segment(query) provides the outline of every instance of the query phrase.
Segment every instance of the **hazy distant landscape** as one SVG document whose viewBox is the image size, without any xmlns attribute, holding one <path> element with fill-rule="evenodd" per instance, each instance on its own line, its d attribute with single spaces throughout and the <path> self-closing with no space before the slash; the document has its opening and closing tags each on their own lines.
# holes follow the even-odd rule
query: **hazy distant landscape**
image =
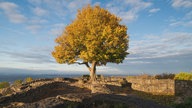
<svg viewBox="0 0 192 108">
<path fill-rule="evenodd" d="M 67 78 L 78 77 L 82 75 L 69 75 L 65 74 L 67 75 L 63 74 L 36 74 L 38 75 L 31 74 L 13 74 L 11 75 L 0 75 L 0 82 L 6 81 L 12 83 L 16 80 L 23 80 L 28 77 L 32 77 L 34 80 L 37 79 L 51 78 L 60 77 Z"/>
<path fill-rule="evenodd" d="M 47 78 L 62 77 L 69 77 L 69 78 L 73 77 L 77 77 L 88 74 L 90 73 L 87 71 L 83 72 L 79 71 L 79 72 L 77 71 L 76 73 L 72 72 L 62 71 L 46 70 L 33 70 L 19 69 L 11 68 L 13 69 L 8 68 L 10 69 L 5 68 L 1 68 L 0 71 L 0 82 L 4 81 L 11 82 L 15 81 L 16 80 L 23 80 L 27 77 L 31 77 L 35 79 L 43 78 Z M 124 76 L 124 75 L 126 76 L 127 74 L 120 74 L 118 73 L 114 74 L 106 73 L 104 74 L 100 72 L 99 74 L 101 74 L 105 76 Z M 139 75 L 137 74 L 128 74 L 130 75 Z"/>
</svg>

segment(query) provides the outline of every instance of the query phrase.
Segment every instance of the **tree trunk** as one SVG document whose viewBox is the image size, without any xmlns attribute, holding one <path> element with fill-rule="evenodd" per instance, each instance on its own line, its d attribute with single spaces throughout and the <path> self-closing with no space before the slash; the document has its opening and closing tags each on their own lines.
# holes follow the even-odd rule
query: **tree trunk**
<svg viewBox="0 0 192 108">
<path fill-rule="evenodd" d="M 90 80 L 91 82 L 95 82 L 96 80 L 96 68 L 97 62 L 95 61 L 93 61 L 92 64 L 91 68 L 88 63 L 88 62 L 79 63 L 77 62 L 79 65 L 84 64 L 85 64 L 88 69 L 89 69 L 90 75 Z"/>
<path fill-rule="evenodd" d="M 92 66 L 90 70 L 90 80 L 91 82 L 95 82 L 96 80 L 96 68 L 97 62 L 93 61 L 92 64 Z"/>
</svg>

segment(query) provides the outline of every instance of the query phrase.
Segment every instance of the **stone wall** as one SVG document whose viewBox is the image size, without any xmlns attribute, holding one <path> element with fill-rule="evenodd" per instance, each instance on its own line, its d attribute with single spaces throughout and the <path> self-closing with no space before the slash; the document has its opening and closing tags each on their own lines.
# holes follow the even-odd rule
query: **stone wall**
<svg viewBox="0 0 192 108">
<path fill-rule="evenodd" d="M 131 83 L 132 83 L 132 89 L 145 92 L 150 93 L 157 95 L 174 95 L 178 96 L 181 95 L 187 97 L 192 96 L 192 81 L 173 80 L 169 79 L 152 79 L 142 78 L 130 77 L 126 79 L 128 80 L 127 81 Z"/>
<path fill-rule="evenodd" d="M 192 81 L 177 80 L 176 80 L 175 81 L 175 95 L 184 95 L 182 96 L 187 97 L 191 96 L 192 98 Z"/>
<path fill-rule="evenodd" d="M 132 89 L 145 92 L 154 94 L 159 95 L 174 95 L 175 93 L 175 86 L 174 88 L 175 83 L 174 80 L 166 79 L 165 80 L 151 79 L 135 78 L 127 78 L 127 81 L 131 83 L 132 83 Z"/>
</svg>

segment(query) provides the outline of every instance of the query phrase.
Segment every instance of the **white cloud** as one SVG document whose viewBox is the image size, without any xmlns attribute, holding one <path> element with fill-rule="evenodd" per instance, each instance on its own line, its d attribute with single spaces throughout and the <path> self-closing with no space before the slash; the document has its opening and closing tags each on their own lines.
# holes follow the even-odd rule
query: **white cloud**
<svg viewBox="0 0 192 108">
<path fill-rule="evenodd" d="M 32 33 L 36 33 L 38 30 L 42 28 L 42 26 L 40 25 L 30 25 L 26 27 L 28 30 L 32 31 Z"/>
<path fill-rule="evenodd" d="M 192 53 L 192 42 L 191 44 L 192 38 L 192 33 L 179 32 L 176 32 L 172 33 L 167 33 L 163 34 L 160 36 L 150 36 L 145 38 L 147 39 L 140 41 L 131 41 L 130 46 L 129 52 L 132 53 L 129 55 L 133 57 L 128 57 L 127 59 L 135 60 L 142 59 L 160 58 L 162 58 L 174 56 L 179 55 L 188 54 Z M 154 37 L 156 38 L 153 38 Z"/>
<path fill-rule="evenodd" d="M 132 11 L 128 11 L 126 12 L 120 12 L 119 15 L 124 21 L 126 21 L 130 22 L 136 19 L 137 19 L 138 15 L 134 12 Z"/>
<path fill-rule="evenodd" d="M 182 32 L 174 32 L 170 33 L 164 33 L 161 35 L 156 35 L 158 36 L 152 35 L 146 36 L 141 40 L 134 40 L 130 41 L 129 51 L 130 53 L 125 60 L 125 62 L 123 63 L 125 72 L 127 72 L 127 70 L 132 70 L 129 72 L 133 73 L 138 72 L 138 73 L 145 72 L 149 73 L 150 72 L 154 74 L 154 72 L 173 72 L 173 73 L 181 71 L 187 71 L 191 70 L 191 66 L 192 52 L 192 42 L 191 44 L 192 38 L 192 33 Z"/>
<path fill-rule="evenodd" d="M 26 17 L 20 14 L 10 14 L 12 13 L 6 15 L 9 17 L 9 18 L 11 22 L 16 23 L 22 23 L 26 21 L 28 19 Z"/>
<path fill-rule="evenodd" d="M 108 64 L 110 65 L 106 66 L 97 66 L 97 74 L 103 74 L 101 75 L 106 74 L 106 75 L 109 74 L 118 75 L 125 74 L 122 70 L 116 67 L 115 66 L 115 65 Z"/>
<path fill-rule="evenodd" d="M 12 10 L 19 7 L 15 4 L 10 2 L 1 2 L 0 4 L 0 8 L 4 10 L 9 12 L 14 11 Z"/>
<path fill-rule="evenodd" d="M 43 1 L 44 0 L 28 0 L 30 3 L 40 5 Z"/>
<path fill-rule="evenodd" d="M 94 5 L 95 6 L 99 5 L 100 7 L 101 3 L 99 2 L 95 2 Z"/>
<path fill-rule="evenodd" d="M 172 6 L 175 8 L 183 7 L 186 8 L 192 8 L 192 0 L 172 0 Z"/>
<path fill-rule="evenodd" d="M 10 22 L 17 23 L 22 23 L 26 21 L 27 19 L 24 15 L 20 14 L 20 13 L 18 9 L 19 8 L 18 5 L 15 4 L 10 2 L 1 2 L 0 5 L 0 9 L 4 10 L 5 15 L 7 16 L 10 21 Z"/>
<path fill-rule="evenodd" d="M 51 34 L 55 36 L 57 36 L 61 35 L 61 34 L 63 31 L 66 24 L 62 23 L 56 23 L 58 24 L 54 24 L 51 29 L 50 31 L 50 35 Z"/>
<path fill-rule="evenodd" d="M 151 6 L 153 4 L 150 2 L 146 2 L 139 0 L 121 0 L 117 1 L 113 0 L 114 1 L 109 2 L 106 6 L 109 11 L 119 16 L 123 19 L 123 22 L 131 22 L 137 19 L 139 15 L 137 14 L 141 11 L 142 11 L 147 8 Z"/>
<path fill-rule="evenodd" d="M 171 22 L 170 26 L 181 26 L 188 27 L 192 27 L 192 21 L 177 21 L 172 23 Z"/>
<path fill-rule="evenodd" d="M 175 19 L 173 21 L 173 19 L 170 21 L 170 23 L 171 21 L 170 26 L 174 26 L 179 27 L 177 26 L 188 27 L 192 27 L 192 11 L 189 12 L 184 15 L 186 16 L 181 17 L 183 18 Z"/>
<path fill-rule="evenodd" d="M 161 10 L 158 8 L 154 8 L 148 11 L 151 13 L 155 13 Z"/>
<path fill-rule="evenodd" d="M 47 23 L 49 21 L 45 19 L 35 18 L 31 18 L 33 19 L 29 20 L 29 23 L 34 24 L 40 24 Z"/>
<path fill-rule="evenodd" d="M 71 15 L 66 17 L 73 17 L 77 11 L 79 9 L 88 4 L 91 4 L 91 0 L 28 0 L 29 2 L 30 3 L 36 7 L 43 7 L 43 9 L 49 12 L 49 14 L 53 15 L 52 16 L 56 15 L 57 17 L 64 18 L 65 16 L 70 14 Z"/>
<path fill-rule="evenodd" d="M 192 11 L 191 11 L 187 13 L 184 17 L 185 20 L 192 20 Z"/>
<path fill-rule="evenodd" d="M 0 29 L 7 32 L 11 32 L 20 36 L 22 36 L 26 35 L 25 32 L 15 29 L 9 27 L 4 25 L 0 25 Z M 6 45 L 11 44 L 9 42 L 7 43 L 6 44 Z M 4 40 L 4 42 L 5 42 L 5 41 Z M 1 42 L 0 41 L 0 43 L 1 43 Z M 5 45 L 5 44 L 4 44 L 4 45 Z"/>
<path fill-rule="evenodd" d="M 73 1 L 67 0 L 58 0 L 54 1 L 50 0 L 28 0 L 29 2 L 37 7 L 41 6 L 43 4 L 44 9 L 50 12 L 50 14 L 54 14 L 60 17 L 61 18 L 66 18 L 65 16 L 69 14 L 71 15 L 67 17 L 69 18 L 70 17 L 73 19 L 77 10 L 88 4 L 91 4 L 92 2 L 92 0 L 71 0 Z M 126 22 L 130 22 L 136 20 L 138 16 L 138 13 L 143 10 L 151 6 L 153 4 L 150 2 L 145 2 L 141 0 L 120 0 L 118 1 L 115 0 L 111 1 L 106 1 L 108 2 L 105 6 L 113 13 L 114 13 L 119 16 Z M 94 2 L 93 5 L 98 4 L 103 5 L 98 2 Z M 127 10 L 127 8 L 128 7 L 131 9 Z"/>
<path fill-rule="evenodd" d="M 33 11 L 35 15 L 39 16 L 43 16 L 48 14 L 49 13 L 45 10 L 39 7 L 35 7 L 37 8 L 33 8 Z"/>
<path fill-rule="evenodd" d="M 90 2 L 91 4 L 91 0 L 82 0 L 84 1 L 80 0 L 73 0 L 72 2 L 71 0 L 67 6 L 69 10 L 78 11 L 76 10 L 84 6 L 89 4 Z"/>
<path fill-rule="evenodd" d="M 145 61 L 139 60 L 134 60 L 132 61 L 128 58 L 125 59 L 130 61 L 126 62 L 129 64 L 150 64 L 154 62 Z"/>
</svg>

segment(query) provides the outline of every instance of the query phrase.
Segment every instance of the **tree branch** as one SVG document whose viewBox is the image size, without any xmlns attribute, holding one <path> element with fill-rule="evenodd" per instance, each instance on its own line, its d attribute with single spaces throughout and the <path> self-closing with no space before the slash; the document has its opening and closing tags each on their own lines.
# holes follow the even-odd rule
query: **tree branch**
<svg viewBox="0 0 192 108">
<path fill-rule="evenodd" d="M 91 67 L 89 66 L 88 62 L 74 62 L 77 63 L 80 65 L 85 64 L 86 66 L 89 70 L 90 71 L 91 71 Z"/>
</svg>

